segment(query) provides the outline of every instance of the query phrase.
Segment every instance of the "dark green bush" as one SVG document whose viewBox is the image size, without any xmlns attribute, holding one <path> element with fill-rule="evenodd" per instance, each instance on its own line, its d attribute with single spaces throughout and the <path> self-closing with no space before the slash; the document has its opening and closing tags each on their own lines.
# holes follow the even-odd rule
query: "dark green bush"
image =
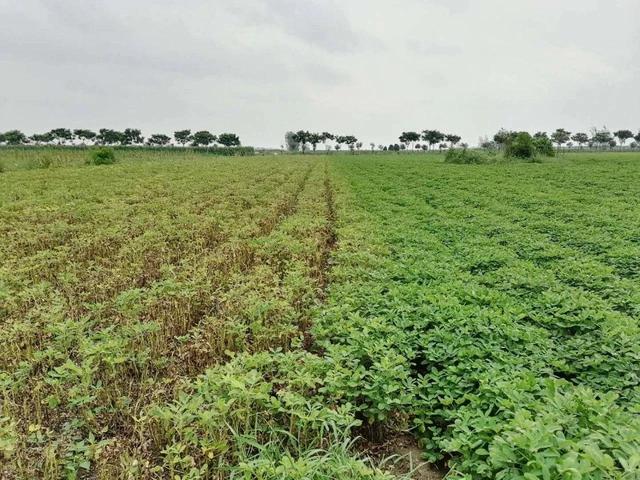
<svg viewBox="0 0 640 480">
<path fill-rule="evenodd" d="M 549 138 L 540 136 L 541 137 L 534 137 L 533 142 L 536 154 L 549 157 L 555 157 L 555 150 L 551 141 Z"/>
<path fill-rule="evenodd" d="M 492 159 L 487 155 L 475 150 L 459 149 L 455 149 L 449 149 L 445 157 L 445 163 L 466 164 L 482 164 L 491 163 Z"/>
<path fill-rule="evenodd" d="M 87 162 L 88 164 L 97 165 L 107 165 L 115 163 L 116 160 L 114 151 L 111 148 L 101 147 L 90 152 L 90 156 Z"/>
<path fill-rule="evenodd" d="M 529 133 L 525 132 L 520 132 L 508 140 L 505 146 L 505 158 L 511 158 L 526 159 L 530 160 L 535 158 L 536 152 L 536 148 L 533 139 Z"/>
</svg>

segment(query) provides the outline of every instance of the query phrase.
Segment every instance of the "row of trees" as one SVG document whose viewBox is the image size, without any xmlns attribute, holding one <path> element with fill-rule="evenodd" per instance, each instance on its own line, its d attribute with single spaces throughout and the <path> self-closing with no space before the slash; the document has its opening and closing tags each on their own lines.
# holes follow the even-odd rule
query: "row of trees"
<svg viewBox="0 0 640 480">
<path fill-rule="evenodd" d="M 439 146 L 440 149 L 447 148 L 455 148 L 460 142 L 462 138 L 458 135 L 454 134 L 446 134 L 437 130 L 423 130 L 421 133 L 414 131 L 403 132 L 399 137 L 400 145 L 400 149 L 432 150 L 435 146 Z M 393 150 L 397 150 L 396 145 L 393 145 Z M 423 144 L 417 143 L 421 141 L 427 142 Z"/>
<path fill-rule="evenodd" d="M 18 130 L 13 130 L 0 134 L 0 142 L 9 145 L 71 145 L 82 144 L 118 146 L 122 145 L 145 146 L 167 146 L 172 144 L 178 144 L 183 146 L 206 147 L 217 144 L 227 147 L 241 146 L 240 138 L 235 133 L 223 133 L 215 135 L 206 130 L 198 131 L 192 134 L 191 130 L 187 129 L 174 132 L 173 137 L 161 133 L 153 134 L 147 138 L 143 137 L 140 129 L 128 128 L 123 131 L 108 129 L 101 129 L 97 132 L 86 129 L 79 129 L 57 128 L 48 132 L 29 136 Z"/>
<path fill-rule="evenodd" d="M 337 151 L 341 150 L 343 145 L 346 145 L 349 150 L 353 151 L 361 149 L 363 145 L 354 135 L 336 135 L 328 132 L 314 133 L 303 130 L 295 132 L 290 131 L 285 134 L 285 141 L 287 150 L 292 152 L 301 151 L 303 154 L 311 147 L 313 151 L 317 151 L 317 146 L 322 143 L 326 150 L 330 150 L 332 145 L 328 142 L 333 142 L 333 148 Z"/>
<path fill-rule="evenodd" d="M 309 149 L 316 151 L 319 144 L 323 144 L 326 150 L 333 148 L 337 151 L 341 150 L 344 144 L 351 152 L 362 149 L 363 145 L 354 135 L 335 135 L 328 132 L 316 133 L 303 130 L 295 132 L 290 131 L 285 134 L 285 141 L 287 150 L 293 152 L 301 151 L 303 154 Z M 436 144 L 442 148 L 452 148 L 460 143 L 462 137 L 452 134 L 445 134 L 437 130 L 425 130 L 420 133 L 412 131 L 403 133 L 399 138 L 401 144 L 394 144 L 387 146 L 379 145 L 378 149 L 382 151 L 397 151 L 410 149 L 423 150 L 432 150 Z M 376 147 L 375 143 L 369 143 L 372 152 Z M 417 143 L 422 140 L 427 143 L 423 144 Z"/>
<path fill-rule="evenodd" d="M 629 139 L 635 140 L 629 145 L 633 148 L 638 148 L 640 145 L 640 131 L 635 136 L 631 130 L 625 129 L 611 133 L 605 126 L 601 129 L 595 128 L 591 129 L 590 133 L 580 132 L 573 133 L 563 128 L 559 128 L 554 131 L 550 135 L 545 132 L 537 132 L 532 138 L 543 138 L 547 139 L 559 148 L 566 146 L 571 147 L 578 145 L 581 149 L 585 144 L 591 148 L 615 148 L 618 144 L 624 147 Z M 503 148 L 520 132 L 515 132 L 502 129 L 494 135 L 493 140 L 481 139 L 480 146 L 484 148 Z M 617 138 L 618 142 L 614 139 Z"/>
</svg>

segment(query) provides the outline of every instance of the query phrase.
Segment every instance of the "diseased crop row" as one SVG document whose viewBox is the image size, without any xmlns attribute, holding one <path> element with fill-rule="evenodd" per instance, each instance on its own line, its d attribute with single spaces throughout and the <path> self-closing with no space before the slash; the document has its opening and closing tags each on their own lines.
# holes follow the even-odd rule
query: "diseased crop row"
<svg viewBox="0 0 640 480">
<path fill-rule="evenodd" d="M 174 440 L 163 438 L 155 415 L 177 396 L 183 382 L 240 352 L 255 353 L 273 349 L 289 350 L 309 343 L 309 313 L 325 283 L 328 250 L 332 245 L 332 217 L 326 166 L 316 161 L 245 162 L 242 170 L 232 161 L 195 161 L 135 165 L 126 163 L 111 169 L 66 169 L 61 173 L 42 172 L 16 173 L 3 187 L 2 232 L 3 238 L 0 283 L 2 326 L 0 330 L 3 453 L 10 459 L 3 472 L 7 476 L 53 478 L 82 476 L 89 473 L 107 479 L 121 475 L 156 476 L 168 471 L 188 475 L 194 455 L 185 444 L 175 461 Z M 224 431 L 233 417 L 218 419 Z M 220 475 L 225 475 L 223 455 L 219 456 Z M 214 377 L 219 384 L 228 378 L 221 374 Z"/>
</svg>

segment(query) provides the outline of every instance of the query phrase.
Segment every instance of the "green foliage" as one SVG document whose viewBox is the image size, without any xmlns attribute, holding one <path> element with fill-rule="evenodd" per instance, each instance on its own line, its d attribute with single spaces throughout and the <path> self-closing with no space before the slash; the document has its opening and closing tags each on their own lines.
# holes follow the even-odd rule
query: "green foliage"
<svg viewBox="0 0 640 480">
<path fill-rule="evenodd" d="M 89 158 L 87 161 L 88 164 L 97 165 L 109 165 L 115 163 L 116 159 L 114 150 L 110 148 L 102 147 L 95 149 L 91 150 Z"/>
<path fill-rule="evenodd" d="M 194 133 L 192 137 L 192 145 L 196 147 L 201 146 L 208 146 L 215 142 L 217 138 L 216 136 L 207 131 L 199 131 Z"/>
<path fill-rule="evenodd" d="M 519 132 L 506 140 L 504 154 L 506 158 L 514 158 L 526 160 L 531 160 L 535 158 L 536 152 L 536 147 L 530 134 L 526 132 Z"/>
<path fill-rule="evenodd" d="M 84 142 L 85 141 L 93 141 L 96 139 L 97 135 L 94 131 L 86 129 L 77 129 L 72 133 L 79 139 Z"/>
<path fill-rule="evenodd" d="M 111 145 L 111 146 L 124 144 L 126 142 L 127 138 L 124 133 L 115 130 L 102 128 L 104 129 L 100 129 L 98 134 L 96 137 L 97 142 L 103 145 Z"/>
<path fill-rule="evenodd" d="M 590 389 L 577 388 L 566 392 L 551 390 L 541 404 L 530 405 L 514 412 L 512 418 L 493 441 L 487 455 L 476 455 L 476 461 L 489 463 L 494 478 L 500 479 L 523 478 L 610 478 L 616 470 L 622 478 L 633 478 L 640 475 L 640 417 L 629 413 L 616 405 L 616 394 L 596 394 Z"/>
<path fill-rule="evenodd" d="M 10 130 L 12 131 L 5 132 L 0 136 L 0 141 L 4 142 L 8 145 L 19 145 L 23 144 L 27 142 L 27 137 L 21 131 L 17 130 Z"/>
<path fill-rule="evenodd" d="M 614 132 L 614 136 L 618 138 L 619 139 L 621 144 L 623 145 L 627 142 L 626 141 L 634 137 L 633 132 L 627 129 L 623 129 L 625 130 L 621 130 Z"/>
<path fill-rule="evenodd" d="M 451 478 L 634 478 L 638 473 L 640 373 L 636 361 L 640 336 L 637 308 L 624 297 L 640 298 L 629 253 L 639 251 L 627 226 L 637 224 L 637 209 L 622 199 L 627 211 L 603 232 L 594 224 L 609 217 L 609 210 L 621 200 L 606 186 L 619 181 L 615 173 L 620 168 L 637 170 L 631 158 L 603 165 L 598 158 L 573 157 L 574 162 L 547 164 L 532 171 L 526 163 L 488 166 L 489 174 L 479 176 L 451 166 L 436 172 L 428 162 L 405 159 L 392 170 L 385 159 L 341 160 L 339 168 L 351 186 L 351 203 L 343 206 L 339 238 L 344 247 L 337 255 L 328 305 L 316 322 L 315 335 L 332 365 L 324 391 L 331 398 L 343 398 L 354 405 L 368 423 L 392 423 L 408 416 L 431 461 L 450 457 Z M 638 189 L 628 179 L 624 188 Z M 615 256 L 609 248 L 619 246 Z"/>
<path fill-rule="evenodd" d="M 130 128 L 126 128 L 123 133 L 123 145 L 139 145 L 144 143 L 144 138 L 141 133 L 141 130 L 137 129 Z"/>
<path fill-rule="evenodd" d="M 422 140 L 428 143 L 430 147 L 439 143 L 446 139 L 446 135 L 441 132 L 437 130 L 424 130 L 422 133 Z"/>
<path fill-rule="evenodd" d="M 550 157 L 555 157 L 555 151 L 552 142 L 548 137 L 544 136 L 534 136 L 532 140 L 535 151 L 535 155 L 540 155 Z"/>
<path fill-rule="evenodd" d="M 551 134 L 551 141 L 557 144 L 559 148 L 566 143 L 571 139 L 571 132 L 568 131 L 562 128 L 560 128 Z"/>
<path fill-rule="evenodd" d="M 186 129 L 184 130 L 176 131 L 174 134 L 174 138 L 176 142 L 182 145 L 186 145 L 188 143 L 192 140 L 191 131 L 192 130 Z"/>
<path fill-rule="evenodd" d="M 579 146 L 582 147 L 582 145 L 587 144 L 589 141 L 589 137 L 586 133 L 580 132 L 574 134 L 571 138 L 574 142 L 578 143 Z"/>
<path fill-rule="evenodd" d="M 218 135 L 217 142 L 226 147 L 240 147 L 241 145 L 240 139 L 237 134 L 229 133 L 222 133 Z"/>
<path fill-rule="evenodd" d="M 485 153 L 476 150 L 458 149 L 451 148 L 447 152 L 445 158 L 445 163 L 464 164 L 482 164 L 491 163 L 496 160 Z"/>
<path fill-rule="evenodd" d="M 164 146 L 169 144 L 171 140 L 172 139 L 168 136 L 164 134 L 153 134 L 148 138 L 147 142 L 149 145 L 158 146 Z"/>
<path fill-rule="evenodd" d="M 233 472 L 241 464 L 255 464 L 260 468 L 279 468 L 272 460 L 267 463 L 263 452 L 274 451 L 295 458 L 334 444 L 357 424 L 350 405 L 330 405 L 321 403 L 313 394 L 323 383 L 324 362 L 318 357 L 308 354 L 264 354 L 241 356 L 220 367 L 208 371 L 187 387 L 172 404 L 151 406 L 149 412 L 149 428 L 154 431 L 157 438 L 171 438 L 168 444 L 162 443 L 166 468 L 173 474 L 183 474 L 189 471 L 194 462 L 203 469 Z"/>
</svg>

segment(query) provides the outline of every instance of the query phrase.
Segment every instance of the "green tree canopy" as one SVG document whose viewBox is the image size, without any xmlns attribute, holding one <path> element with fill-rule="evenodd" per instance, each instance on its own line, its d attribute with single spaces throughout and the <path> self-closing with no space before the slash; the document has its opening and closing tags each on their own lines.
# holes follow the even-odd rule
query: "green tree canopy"
<svg viewBox="0 0 640 480">
<path fill-rule="evenodd" d="M 194 133 L 192 137 L 192 145 L 196 147 L 201 146 L 208 146 L 212 144 L 216 141 L 217 137 L 208 131 L 199 131 Z"/>
<path fill-rule="evenodd" d="M 614 132 L 614 136 L 618 138 L 620 141 L 621 145 L 625 145 L 626 141 L 629 139 L 633 138 L 634 135 L 633 135 L 632 131 L 628 130 L 621 130 Z"/>
<path fill-rule="evenodd" d="M 144 143 L 144 138 L 141 133 L 141 130 L 138 129 L 126 128 L 123 133 L 124 138 L 123 145 L 138 145 Z"/>
<path fill-rule="evenodd" d="M 97 134 L 91 130 L 87 129 L 78 129 L 74 130 L 74 135 L 79 139 L 82 141 L 92 141 L 97 138 Z"/>
<path fill-rule="evenodd" d="M 186 130 L 182 130 L 174 132 L 174 138 L 176 142 L 182 145 L 185 145 L 191 141 L 191 130 L 189 129 L 184 129 Z"/>
<path fill-rule="evenodd" d="M 223 133 L 218 136 L 217 142 L 222 145 L 228 147 L 241 146 L 240 138 L 236 134 L 232 133 Z"/>
<path fill-rule="evenodd" d="M 168 145 L 170 143 L 171 139 L 168 135 L 162 134 L 153 134 L 148 138 L 147 142 L 149 145 L 162 146 Z"/>
<path fill-rule="evenodd" d="M 551 134 L 551 138 L 552 142 L 556 144 L 559 147 L 568 142 L 571 137 L 571 133 L 563 128 L 560 128 Z"/>
<path fill-rule="evenodd" d="M 26 143 L 27 139 L 24 133 L 18 130 L 11 130 L 2 134 L 2 140 L 9 145 L 20 145 Z"/>
</svg>

